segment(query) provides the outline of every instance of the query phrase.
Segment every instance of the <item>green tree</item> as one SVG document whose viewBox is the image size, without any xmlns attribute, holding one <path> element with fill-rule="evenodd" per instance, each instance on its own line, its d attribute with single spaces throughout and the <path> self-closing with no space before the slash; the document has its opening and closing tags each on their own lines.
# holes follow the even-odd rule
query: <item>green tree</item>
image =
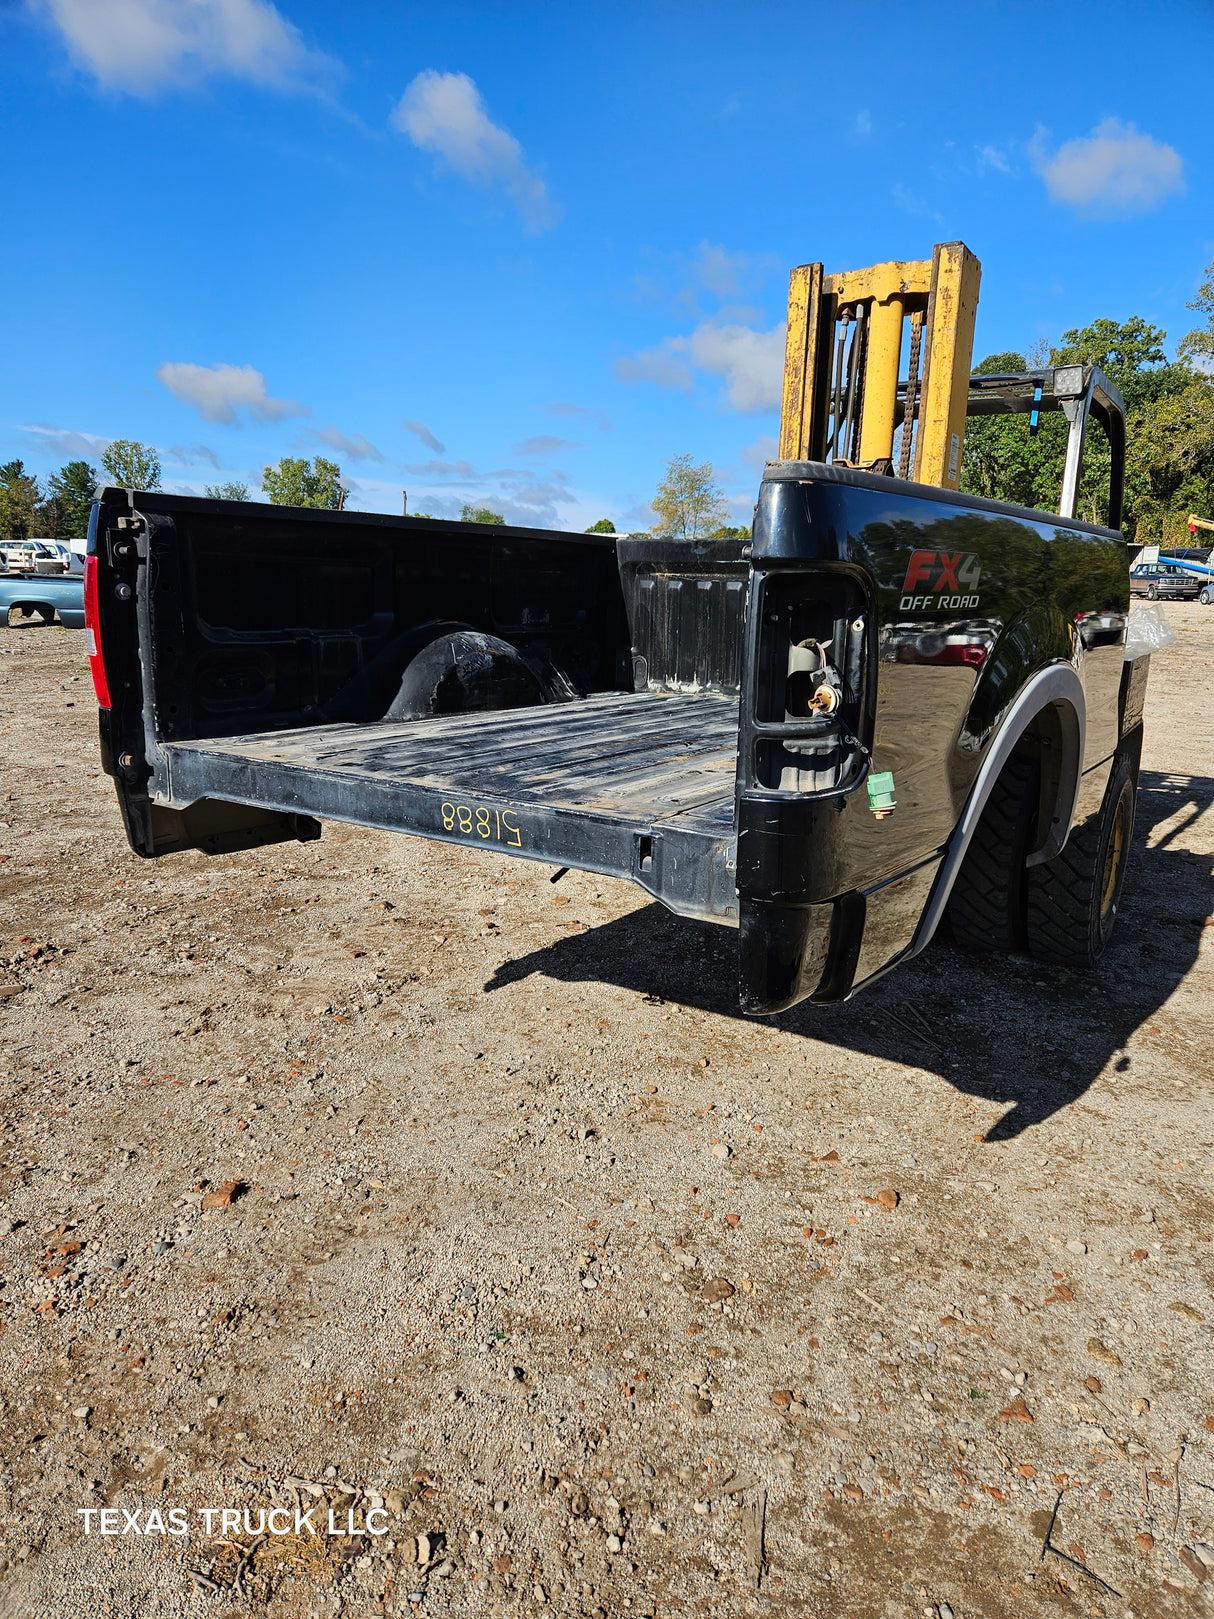
<svg viewBox="0 0 1214 1619">
<path fill-rule="evenodd" d="M 960 487 L 967 492 L 1028 507 L 1047 506 L 1051 494 L 1061 487 L 1062 457 L 1065 451 L 1065 422 L 1061 434 L 1051 416 L 1042 415 L 1038 438 L 1030 438 L 1028 418 L 1020 415 L 969 418 L 965 430 Z M 1014 351 L 1004 351 L 988 356 L 973 369 L 977 374 L 992 375 L 1023 372 L 1029 368 L 1024 355 Z"/>
<path fill-rule="evenodd" d="M 1127 462 L 1126 495 L 1122 521 L 1126 533 L 1135 534 L 1140 516 L 1162 511 L 1156 490 L 1170 482 L 1177 488 L 1184 479 L 1166 474 L 1157 458 L 1166 444 L 1176 442 L 1176 424 L 1154 436 L 1150 468 L 1134 447 L 1138 435 L 1149 433 L 1152 414 L 1186 393 L 1196 379 L 1192 368 L 1183 360 L 1168 362 L 1164 346 L 1167 333 L 1136 316 L 1122 323 L 1101 317 L 1084 327 L 1067 330 L 1045 358 L 1047 365 L 1088 364 L 1098 365 L 1123 394 L 1127 415 Z M 1028 416 L 1022 414 L 971 419 L 966 427 L 961 486 L 965 491 L 1016 504 L 1044 510 L 1056 510 L 1064 467 L 1068 425 L 1061 412 L 1042 414 L 1037 435 L 1030 436 Z M 1076 513 L 1087 521 L 1107 522 L 1107 493 L 1111 454 L 1103 429 L 1095 420 L 1089 422 Z M 974 369 L 989 374 L 1028 369 L 1021 354 L 1006 352 L 990 356 Z"/>
<path fill-rule="evenodd" d="M 728 513 L 724 493 L 714 481 L 711 463 L 696 464 L 688 453 L 670 459 L 663 479 L 651 503 L 660 520 L 653 531 L 660 536 L 687 539 L 701 538 L 723 522 Z"/>
<path fill-rule="evenodd" d="M 207 498 L 241 502 L 249 500 L 249 490 L 247 484 L 236 481 L 217 484 L 209 484 L 204 487 L 204 493 Z"/>
<path fill-rule="evenodd" d="M 751 527 L 743 526 L 722 525 L 713 529 L 707 537 L 711 538 L 734 539 L 751 539 Z"/>
<path fill-rule="evenodd" d="M 1167 333 L 1136 316 L 1123 323 L 1101 318 L 1080 329 L 1063 332 L 1061 346 L 1051 351 L 1051 364 L 1086 363 L 1098 365 L 1122 391 L 1127 414 L 1127 459 L 1123 530 L 1136 538 L 1159 537 L 1161 524 L 1172 503 L 1183 500 L 1183 489 L 1201 485 L 1202 442 L 1200 401 L 1189 393 L 1197 376 L 1185 357 L 1169 363 L 1164 347 Z M 1080 483 L 1079 514 L 1098 521 L 1106 520 L 1102 493 L 1107 484 L 1111 453 L 1099 424 L 1090 425 Z M 1060 485 L 1066 431 L 1060 426 L 1057 481 Z M 1188 422 L 1194 424 L 1195 443 L 1180 451 Z M 1181 456 L 1174 466 L 1165 464 L 1169 452 Z M 1175 409 L 1172 403 L 1187 397 L 1188 404 Z"/>
<path fill-rule="evenodd" d="M 63 503 L 53 495 L 40 500 L 37 505 L 31 531 L 35 536 L 57 540 L 68 537 L 64 531 L 66 526 L 67 514 Z"/>
<path fill-rule="evenodd" d="M 465 504 L 461 511 L 461 521 L 475 523 L 491 525 L 504 525 L 505 518 L 486 507 L 481 507 Z"/>
<path fill-rule="evenodd" d="M 26 472 L 21 459 L 0 465 L 0 540 L 14 542 L 28 539 L 36 530 L 35 518 L 40 498 L 40 491 L 36 478 Z"/>
<path fill-rule="evenodd" d="M 341 466 L 317 455 L 311 464 L 304 458 L 283 457 L 276 466 L 263 468 L 262 487 L 271 504 L 334 510 L 342 509 L 349 491 L 341 482 Z"/>
<path fill-rule="evenodd" d="M 161 486 L 161 465 L 155 449 L 139 442 L 118 439 L 111 443 L 102 455 L 102 466 L 114 485 L 139 490 L 158 490 Z"/>
<path fill-rule="evenodd" d="M 1166 396 L 1140 411 L 1135 418 L 1127 452 L 1127 484 L 1134 490 L 1136 539 L 1176 543 L 1183 520 L 1190 511 L 1200 516 L 1214 515 L 1214 378 L 1196 376 L 1184 393 Z"/>
<path fill-rule="evenodd" d="M 1184 391 L 1192 377 L 1192 369 L 1185 361 L 1167 362 L 1164 346 L 1167 333 L 1138 317 L 1120 323 L 1106 318 L 1099 318 L 1086 327 L 1064 331 L 1059 347 L 1050 350 L 1050 365 L 1080 364 L 1095 364 L 1112 380 L 1123 394 L 1128 413 L 1145 404 Z"/>
<path fill-rule="evenodd" d="M 82 459 L 64 464 L 57 473 L 52 473 L 47 480 L 49 495 L 42 509 L 48 515 L 47 534 L 61 540 L 86 537 L 92 505 L 98 481 L 98 471 Z M 54 515 L 49 514 L 54 507 Z"/>
<path fill-rule="evenodd" d="M 1214 259 L 1205 266 L 1204 279 L 1195 296 L 1186 306 L 1207 315 L 1206 327 L 1192 329 L 1178 344 L 1178 357 L 1206 370 L 1214 369 Z"/>
<path fill-rule="evenodd" d="M 614 523 L 609 518 L 603 517 L 598 520 L 584 531 L 587 533 L 597 533 L 614 534 L 616 531 Z"/>
<path fill-rule="evenodd" d="M 989 356 L 973 369 L 976 374 L 995 375 L 1007 373 L 1021 373 L 1031 368 L 1024 354 L 1014 351 L 1002 351 Z"/>
</svg>

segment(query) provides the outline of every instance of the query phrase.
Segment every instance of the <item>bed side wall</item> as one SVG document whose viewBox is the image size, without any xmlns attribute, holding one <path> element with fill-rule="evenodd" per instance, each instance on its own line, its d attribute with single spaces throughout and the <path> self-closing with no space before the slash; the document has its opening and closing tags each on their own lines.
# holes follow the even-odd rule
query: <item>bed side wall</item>
<svg viewBox="0 0 1214 1619">
<path fill-rule="evenodd" d="M 630 629 L 633 690 L 740 692 L 747 592 L 750 573 L 749 545 L 737 538 L 693 540 L 622 537 L 618 543 L 619 569 Z"/>
<path fill-rule="evenodd" d="M 383 717 L 415 646 L 410 633 L 435 622 L 467 626 L 510 642 L 527 660 L 556 669 L 575 693 L 630 688 L 627 626 L 613 545 L 604 539 L 470 524 L 441 523 L 209 502 L 139 496 L 138 509 L 148 522 L 145 601 L 157 741 L 174 741 L 312 725 L 326 720 L 371 721 Z"/>
</svg>

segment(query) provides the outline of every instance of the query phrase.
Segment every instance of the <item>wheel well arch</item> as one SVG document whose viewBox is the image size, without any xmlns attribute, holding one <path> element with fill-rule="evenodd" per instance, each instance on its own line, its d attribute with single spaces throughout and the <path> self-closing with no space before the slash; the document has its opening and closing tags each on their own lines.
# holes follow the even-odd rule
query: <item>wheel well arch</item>
<svg viewBox="0 0 1214 1619">
<path fill-rule="evenodd" d="M 1083 689 L 1075 669 L 1068 663 L 1056 663 L 1036 672 L 1019 690 L 987 747 L 985 755 L 947 846 L 908 954 L 915 955 L 928 945 L 942 918 L 970 842 L 993 789 L 1012 755 L 1030 750 L 1039 761 L 1041 781 L 1037 838 L 1026 863 L 1032 865 L 1054 858 L 1065 845 L 1075 813 L 1085 748 L 1086 710 Z"/>
<path fill-rule="evenodd" d="M 54 603 L 38 598 L 35 594 L 27 595 L 13 595 L 8 605 L 3 610 L 5 616 L 14 609 L 19 611 L 27 617 L 36 612 L 44 617 L 54 618 L 56 610 Z"/>
<path fill-rule="evenodd" d="M 1011 752 L 1032 756 L 1039 768 L 1039 792 L 1037 830 L 1026 859 L 1026 865 L 1037 865 L 1060 853 L 1065 844 L 1074 815 L 1083 757 L 1083 738 L 1079 712 L 1067 699 L 1057 698 L 1036 711 L 1020 735 Z"/>
</svg>

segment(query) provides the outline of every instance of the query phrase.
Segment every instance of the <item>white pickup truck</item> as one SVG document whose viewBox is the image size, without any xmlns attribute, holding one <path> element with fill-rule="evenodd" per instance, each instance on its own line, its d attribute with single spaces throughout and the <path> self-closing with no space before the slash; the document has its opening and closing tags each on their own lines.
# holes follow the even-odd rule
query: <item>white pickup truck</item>
<svg viewBox="0 0 1214 1619">
<path fill-rule="evenodd" d="M 5 573 L 37 574 L 50 575 L 68 573 L 70 569 L 66 546 L 61 548 L 57 542 L 43 539 L 30 539 L 24 541 L 12 542 L 0 547 L 0 555 Z"/>
</svg>

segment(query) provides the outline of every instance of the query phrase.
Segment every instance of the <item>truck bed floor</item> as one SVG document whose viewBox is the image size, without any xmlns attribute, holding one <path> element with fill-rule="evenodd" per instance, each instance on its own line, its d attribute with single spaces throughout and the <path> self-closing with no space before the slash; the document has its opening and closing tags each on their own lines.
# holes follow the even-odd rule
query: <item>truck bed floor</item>
<svg viewBox="0 0 1214 1619">
<path fill-rule="evenodd" d="M 480 841 L 510 852 L 644 879 L 646 855 L 636 853 L 638 837 L 659 833 L 672 854 L 677 842 L 707 839 L 723 859 L 733 834 L 739 703 L 733 696 L 644 692 L 598 694 L 578 702 L 411 721 L 340 724 L 168 744 L 164 748 L 174 802 L 220 798 L 459 841 Z"/>
</svg>

